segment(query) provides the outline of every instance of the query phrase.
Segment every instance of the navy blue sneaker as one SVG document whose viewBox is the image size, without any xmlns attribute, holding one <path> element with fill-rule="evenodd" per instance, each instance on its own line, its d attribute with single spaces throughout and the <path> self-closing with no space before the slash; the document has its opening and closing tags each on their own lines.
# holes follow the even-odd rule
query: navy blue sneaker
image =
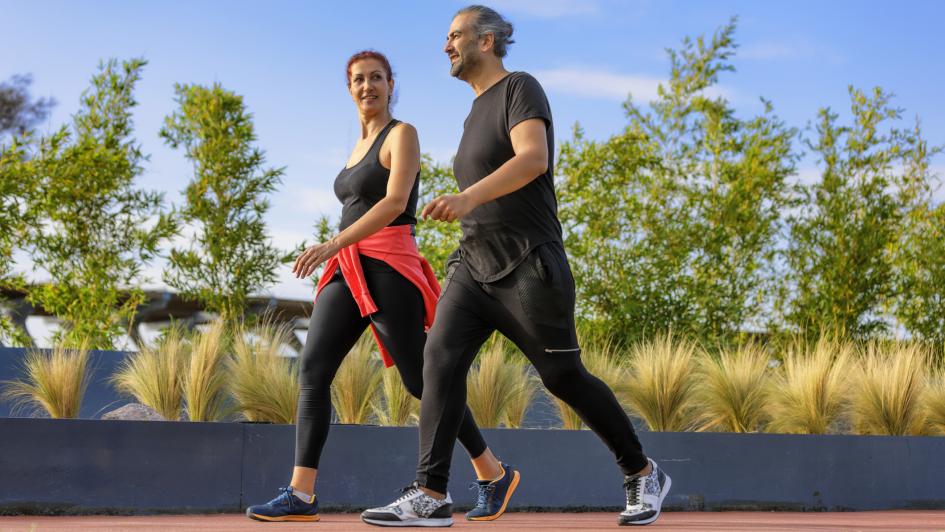
<svg viewBox="0 0 945 532">
<path fill-rule="evenodd" d="M 466 514 L 466 519 L 472 521 L 491 521 L 499 518 L 505 511 L 511 497 L 518 485 L 521 477 L 520 473 L 507 464 L 502 463 L 503 474 L 499 479 L 491 481 L 481 479 L 470 487 L 478 487 L 478 493 L 476 507 Z"/>
<path fill-rule="evenodd" d="M 282 493 L 264 505 L 256 505 L 248 507 L 246 511 L 246 516 L 254 520 L 276 522 L 292 521 L 303 522 L 319 521 L 317 496 L 312 495 L 310 501 L 306 501 L 294 492 L 293 488 L 291 486 L 279 489 Z"/>
</svg>

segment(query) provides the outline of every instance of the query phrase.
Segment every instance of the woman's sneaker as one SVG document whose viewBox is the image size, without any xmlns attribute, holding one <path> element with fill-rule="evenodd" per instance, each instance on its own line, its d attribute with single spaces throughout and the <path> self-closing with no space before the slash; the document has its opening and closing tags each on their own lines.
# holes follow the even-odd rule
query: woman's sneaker
<svg viewBox="0 0 945 532">
<path fill-rule="evenodd" d="M 618 516 L 618 524 L 623 525 L 645 525 L 653 522 L 660 516 L 662 503 L 671 486 L 671 478 L 662 471 L 653 460 L 648 459 L 653 471 L 646 475 L 633 475 L 625 478 L 624 486 L 626 493 L 626 509 Z"/>
<path fill-rule="evenodd" d="M 319 520 L 318 509 L 318 501 L 316 496 L 312 495 L 307 499 L 294 492 L 291 486 L 284 488 L 279 488 L 282 493 L 266 504 L 247 507 L 246 514 L 249 518 L 261 521 L 274 521 L 278 522 L 287 521 L 313 522 Z"/>
<path fill-rule="evenodd" d="M 471 487 L 478 487 L 478 493 L 476 507 L 466 514 L 466 519 L 473 521 L 490 521 L 499 518 L 505 511 L 508 503 L 520 480 L 520 473 L 509 466 L 509 465 L 502 463 L 503 475 L 495 481 L 479 480 Z"/>
<path fill-rule="evenodd" d="M 379 526 L 399 526 L 448 527 L 453 524 L 452 515 L 452 501 L 448 493 L 443 501 L 426 495 L 415 482 L 414 484 L 402 490 L 403 495 L 387 506 L 369 509 L 361 513 L 361 518 L 366 523 Z"/>
</svg>

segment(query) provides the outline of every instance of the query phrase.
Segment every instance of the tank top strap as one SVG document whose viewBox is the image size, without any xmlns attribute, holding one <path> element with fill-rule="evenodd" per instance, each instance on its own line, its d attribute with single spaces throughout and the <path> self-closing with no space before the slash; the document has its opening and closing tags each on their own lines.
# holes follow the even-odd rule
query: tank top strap
<svg viewBox="0 0 945 532">
<path fill-rule="evenodd" d="M 387 136 L 394 126 L 395 126 L 401 122 L 396 119 L 392 119 L 382 130 L 378 135 L 373 144 L 369 153 L 365 156 L 370 157 L 369 161 L 380 163 L 379 157 L 381 148 Z"/>
</svg>

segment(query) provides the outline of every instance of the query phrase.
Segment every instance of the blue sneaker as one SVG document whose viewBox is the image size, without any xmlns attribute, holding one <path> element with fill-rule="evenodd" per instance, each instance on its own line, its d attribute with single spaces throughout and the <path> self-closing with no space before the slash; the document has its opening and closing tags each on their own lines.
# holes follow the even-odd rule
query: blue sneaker
<svg viewBox="0 0 945 532">
<path fill-rule="evenodd" d="M 310 501 L 305 501 L 290 487 L 278 488 L 282 493 L 274 499 L 263 505 L 256 505 L 248 507 L 246 511 L 246 516 L 254 520 L 276 522 L 292 521 L 303 522 L 313 522 L 319 520 L 318 509 L 318 501 L 316 496 L 312 495 Z"/>
<path fill-rule="evenodd" d="M 520 473 L 507 464 L 502 463 L 503 474 L 499 479 L 491 481 L 481 479 L 470 487 L 478 487 L 478 493 L 476 507 L 466 514 L 466 519 L 472 521 L 491 521 L 499 518 L 505 511 L 511 497 L 518 485 L 521 477 Z"/>
</svg>

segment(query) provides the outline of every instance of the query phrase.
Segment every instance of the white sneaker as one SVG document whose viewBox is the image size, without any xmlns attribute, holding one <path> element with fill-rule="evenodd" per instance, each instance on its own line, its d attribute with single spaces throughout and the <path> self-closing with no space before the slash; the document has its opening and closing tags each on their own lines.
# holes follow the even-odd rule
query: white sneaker
<svg viewBox="0 0 945 532">
<path fill-rule="evenodd" d="M 653 460 L 649 460 L 653 470 L 647 475 L 634 475 L 625 478 L 624 486 L 626 493 L 626 509 L 619 515 L 618 520 L 619 525 L 645 525 L 654 522 L 659 516 L 661 512 L 661 505 L 671 486 L 671 478 L 662 471 Z"/>
<path fill-rule="evenodd" d="M 444 500 L 438 500 L 426 494 L 415 484 L 403 489 L 403 495 L 387 506 L 369 509 L 361 513 L 362 522 L 378 526 L 399 526 L 448 527 L 453 524 L 452 515 L 452 501 L 448 492 Z"/>
</svg>

